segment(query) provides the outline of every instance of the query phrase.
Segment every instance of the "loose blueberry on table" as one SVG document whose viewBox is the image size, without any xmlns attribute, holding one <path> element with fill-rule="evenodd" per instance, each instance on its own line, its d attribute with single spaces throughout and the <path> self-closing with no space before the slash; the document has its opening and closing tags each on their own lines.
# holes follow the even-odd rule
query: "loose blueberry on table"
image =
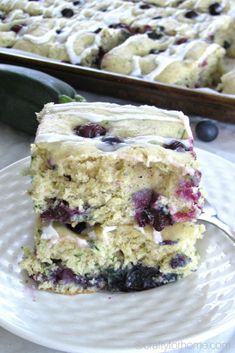
<svg viewBox="0 0 235 353">
<path fill-rule="evenodd" d="M 218 136 L 219 132 L 218 126 L 217 125 L 214 121 L 210 120 L 203 120 L 198 123 L 197 124 L 195 129 L 197 137 L 202 141 L 207 142 L 213 141 Z"/>
</svg>

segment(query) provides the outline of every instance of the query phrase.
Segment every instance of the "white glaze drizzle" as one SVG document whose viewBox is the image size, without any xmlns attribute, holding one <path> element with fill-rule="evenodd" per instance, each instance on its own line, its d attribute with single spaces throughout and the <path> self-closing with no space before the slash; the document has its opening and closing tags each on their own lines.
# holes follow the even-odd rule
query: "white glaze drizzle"
<svg viewBox="0 0 235 353">
<path fill-rule="evenodd" d="M 73 237 L 69 235 L 64 236 L 60 236 L 59 234 L 54 227 L 52 222 L 50 222 L 46 225 L 43 225 L 42 228 L 42 232 L 41 239 L 45 240 L 49 240 L 49 246 L 51 247 L 60 242 L 65 241 L 75 242 L 76 243 L 78 247 L 84 248 L 85 247 L 89 247 L 89 242 L 88 244 L 87 240 L 80 238 L 79 236 Z"/>
<path fill-rule="evenodd" d="M 49 115 L 55 113 L 66 113 L 86 119 L 92 122 L 99 122 L 104 120 L 111 121 L 118 121 L 130 119 L 139 120 L 160 120 L 176 122 L 183 121 L 183 123 L 185 118 L 188 119 L 181 111 L 170 111 L 163 109 L 159 109 L 153 106 L 148 106 L 146 105 L 137 107 L 132 105 L 120 105 L 112 103 L 94 102 L 96 103 L 86 102 L 77 103 L 72 101 L 71 103 L 60 104 L 56 104 L 51 103 L 47 104 L 39 115 L 39 118 L 45 115 Z"/>
<path fill-rule="evenodd" d="M 47 42 L 51 40 L 55 35 L 55 31 L 56 30 L 52 29 L 42 36 L 35 36 L 30 34 L 26 34 L 24 35 L 24 39 L 31 41 L 33 43 L 38 44 L 42 44 Z"/>
<path fill-rule="evenodd" d="M 86 30 L 77 31 L 69 36 L 65 45 L 71 62 L 73 64 L 80 64 L 83 58 L 87 56 L 91 51 L 94 47 L 94 49 L 98 49 L 100 44 L 100 37 L 99 35 L 95 35 L 94 32 L 96 30 L 100 27 L 99 24 L 95 23 L 89 27 L 89 32 Z M 89 34 L 87 33 L 94 34 L 94 38 L 93 43 L 84 48 L 83 49 L 80 54 L 77 54 L 74 46 L 76 41 L 79 41 L 79 39 L 82 35 L 87 34 L 85 35 Z"/>
<path fill-rule="evenodd" d="M 156 244 L 157 242 L 157 244 L 163 241 L 162 240 L 161 232 L 157 231 L 154 229 L 153 232 L 153 238 Z"/>
<path fill-rule="evenodd" d="M 52 222 L 51 222 L 46 225 L 43 225 L 42 230 L 42 232 L 41 239 L 46 240 L 50 240 L 50 242 L 52 245 L 58 242 L 59 240 L 59 235 L 58 233 L 53 226 Z"/>
<path fill-rule="evenodd" d="M 76 245 L 80 248 L 85 248 L 89 247 L 89 244 L 87 240 L 80 238 L 78 237 L 80 236 L 76 236 L 76 238 L 72 236 L 62 236 L 64 237 L 60 237 L 58 241 L 60 242 L 67 241 L 76 243 Z"/>
<path fill-rule="evenodd" d="M 118 144 L 123 146 L 128 145 L 138 145 L 138 146 L 147 144 L 152 145 L 157 145 L 170 144 L 171 142 L 176 140 L 183 143 L 186 147 L 190 147 L 190 141 L 186 140 L 178 139 L 174 139 L 170 137 L 165 137 L 153 135 L 146 135 L 148 136 L 143 136 L 129 137 L 124 139 L 123 142 Z M 35 141 L 36 143 L 51 142 L 55 142 L 70 141 L 82 144 L 87 141 L 87 138 L 75 135 L 68 135 L 49 133 L 51 134 L 39 134 Z M 97 138 L 89 139 L 89 143 L 96 145 L 97 148 L 102 149 L 104 145 L 111 145 L 106 142 L 102 140 L 103 136 Z"/>
<path fill-rule="evenodd" d="M 108 244 L 110 242 L 108 233 L 109 233 L 117 229 L 117 226 L 107 226 L 103 228 L 103 238 L 105 243 Z"/>
<path fill-rule="evenodd" d="M 132 59 L 133 68 L 131 74 L 129 75 L 137 76 L 141 76 L 142 74 L 141 66 L 140 63 L 140 59 L 141 57 L 134 55 Z"/>
<path fill-rule="evenodd" d="M 140 107 L 128 106 L 120 106 L 115 104 L 101 103 L 69 103 L 57 105 L 49 104 L 44 107 L 43 111 L 39 113 L 39 117 L 42 121 L 35 139 L 35 143 L 56 142 L 66 142 L 83 143 L 86 141 L 94 145 L 99 149 L 107 152 L 111 152 L 118 148 L 130 145 L 135 145 L 142 146 L 147 144 L 151 145 L 156 144 L 168 144 L 175 140 L 182 142 L 186 147 L 190 147 L 192 136 L 188 118 L 181 112 L 161 110 L 153 107 L 145 106 Z M 52 132 L 48 133 L 46 126 L 42 123 L 54 118 L 55 114 L 63 116 L 63 119 L 69 119 L 75 117 L 81 118 L 88 122 L 112 121 L 131 120 L 155 120 L 173 122 L 182 122 L 182 130 L 186 129 L 189 139 L 169 138 L 153 135 L 140 136 L 125 138 L 122 143 L 111 145 L 102 140 L 104 136 L 91 139 L 87 139 L 76 135 L 72 131 L 65 134 L 56 133 Z M 104 137 L 109 137 L 108 134 Z"/>
</svg>

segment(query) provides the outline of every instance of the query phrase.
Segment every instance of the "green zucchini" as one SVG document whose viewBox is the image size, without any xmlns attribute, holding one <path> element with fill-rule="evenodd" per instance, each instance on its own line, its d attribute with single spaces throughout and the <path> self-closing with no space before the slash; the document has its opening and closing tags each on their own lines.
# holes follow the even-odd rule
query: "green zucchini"
<svg viewBox="0 0 235 353">
<path fill-rule="evenodd" d="M 36 119 L 35 112 L 39 112 L 47 102 L 59 103 L 62 97 L 68 96 L 68 100 L 77 100 L 76 95 L 76 91 L 68 84 L 58 79 L 39 71 L 22 67 L 10 65 L 0 64 L 0 121 L 4 122 L 12 127 L 30 134 L 35 134 L 38 123 Z"/>
<path fill-rule="evenodd" d="M 61 95 L 59 98 L 59 104 L 61 104 L 73 102 L 85 102 L 86 100 L 83 96 L 79 95 L 75 95 L 75 96 L 76 97 L 72 98 L 66 95 Z"/>
</svg>

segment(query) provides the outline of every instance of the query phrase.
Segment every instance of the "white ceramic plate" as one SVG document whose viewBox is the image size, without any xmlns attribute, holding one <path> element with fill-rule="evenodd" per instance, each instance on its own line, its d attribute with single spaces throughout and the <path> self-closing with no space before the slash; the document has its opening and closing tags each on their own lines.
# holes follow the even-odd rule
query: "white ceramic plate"
<svg viewBox="0 0 235 353">
<path fill-rule="evenodd" d="M 34 290 L 27 286 L 18 265 L 22 255 L 21 246 L 32 242 L 33 228 L 33 216 L 31 202 L 26 193 L 30 183 L 29 179 L 19 174 L 22 168 L 28 164 L 29 159 L 24 159 L 0 171 L 0 196 L 1 206 L 0 229 L 0 323 L 3 327 L 16 334 L 31 341 L 56 349 L 79 353 L 130 352 L 148 352 L 152 349 L 156 352 L 166 351 L 177 347 L 202 341 L 214 336 L 235 325 L 235 248 L 220 231 L 212 227 L 208 229 L 206 236 L 199 245 L 202 261 L 198 271 L 187 278 L 175 283 L 145 292 L 113 294 L 103 293 L 72 296 L 66 296 Z M 233 204 L 235 192 L 235 165 L 207 152 L 198 151 L 202 166 L 206 188 L 210 199 L 218 209 L 221 217 L 226 221 L 232 223 L 235 218 L 235 213 Z"/>
</svg>

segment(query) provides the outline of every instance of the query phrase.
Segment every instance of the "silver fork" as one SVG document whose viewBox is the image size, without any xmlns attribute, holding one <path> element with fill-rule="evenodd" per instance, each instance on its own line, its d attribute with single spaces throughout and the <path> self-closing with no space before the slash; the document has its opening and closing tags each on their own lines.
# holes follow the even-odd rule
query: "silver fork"
<svg viewBox="0 0 235 353">
<path fill-rule="evenodd" d="M 218 218 L 217 213 L 215 209 L 208 201 L 209 200 L 205 200 L 205 201 L 202 214 L 200 215 L 198 219 L 212 224 L 214 225 L 226 233 L 227 237 L 235 244 L 235 230 L 233 230 L 230 226 L 226 224 Z"/>
</svg>

